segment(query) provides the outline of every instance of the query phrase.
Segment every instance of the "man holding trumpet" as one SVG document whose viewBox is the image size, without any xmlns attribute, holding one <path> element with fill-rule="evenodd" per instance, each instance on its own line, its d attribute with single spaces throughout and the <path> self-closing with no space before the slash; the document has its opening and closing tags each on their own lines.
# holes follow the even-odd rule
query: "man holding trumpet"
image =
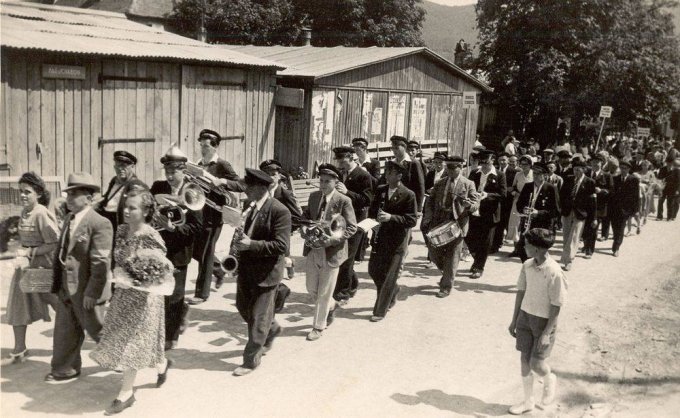
<svg viewBox="0 0 680 418">
<path fill-rule="evenodd" d="M 448 178 L 435 184 L 425 206 L 421 229 L 426 233 L 443 224 L 454 221 L 460 232 L 452 241 L 444 245 L 436 246 L 430 243 L 429 248 L 431 258 L 443 275 L 439 283 L 440 289 L 436 297 L 443 298 L 449 296 L 459 263 L 464 239 L 468 231 L 470 214 L 478 210 L 480 201 L 473 182 L 465 178 L 461 174 L 465 160 L 460 156 L 446 157 Z"/>
<path fill-rule="evenodd" d="M 200 235 L 203 229 L 201 212 L 183 207 L 185 202 L 183 195 L 186 186 L 184 171 L 187 160 L 186 156 L 177 146 L 172 146 L 160 160 L 167 180 L 154 182 L 150 190 L 160 205 L 167 204 L 167 199 L 163 199 L 160 195 L 176 197 L 181 209 L 184 213 L 184 222 L 180 225 L 173 223 L 173 219 L 161 217 L 160 221 L 165 223 L 156 226 L 162 228 L 160 234 L 164 241 L 167 249 L 167 258 L 173 263 L 174 271 L 175 287 L 171 296 L 165 296 L 165 350 L 174 348 L 177 344 L 183 322 L 188 312 L 188 306 L 184 300 L 186 278 L 188 265 L 191 262 L 194 244 L 194 237 Z"/>
</svg>

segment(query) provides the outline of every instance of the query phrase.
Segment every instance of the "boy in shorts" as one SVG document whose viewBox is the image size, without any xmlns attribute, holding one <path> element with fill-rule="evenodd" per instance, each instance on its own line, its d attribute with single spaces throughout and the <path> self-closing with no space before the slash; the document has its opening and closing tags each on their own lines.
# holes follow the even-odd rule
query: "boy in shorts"
<svg viewBox="0 0 680 418">
<path fill-rule="evenodd" d="M 559 264 L 549 256 L 548 251 L 554 242 L 554 237 L 550 230 L 535 227 L 525 234 L 526 251 L 529 258 L 523 265 L 518 279 L 516 300 L 512 320 L 509 329 L 510 334 L 516 338 L 516 349 L 521 352 L 521 370 L 524 392 L 524 401 L 509 408 L 509 414 L 519 415 L 533 410 L 535 403 L 533 395 L 533 376 L 532 371 L 543 379 L 543 405 L 548 405 L 554 402 L 556 382 L 556 378 L 546 361 L 554 344 L 557 319 L 567 293 L 567 282 Z"/>
</svg>

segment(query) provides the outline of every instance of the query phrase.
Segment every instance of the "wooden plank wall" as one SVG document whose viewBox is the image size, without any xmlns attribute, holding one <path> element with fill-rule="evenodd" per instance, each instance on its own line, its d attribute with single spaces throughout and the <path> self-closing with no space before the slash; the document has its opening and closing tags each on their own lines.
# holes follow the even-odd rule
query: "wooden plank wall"
<svg viewBox="0 0 680 418">
<path fill-rule="evenodd" d="M 0 130 L 0 164 L 11 164 L 11 170 L 3 170 L 0 175 L 17 176 L 30 169 L 44 176 L 57 176 L 64 179 L 73 171 L 88 171 L 105 186 L 113 175 L 112 153 L 122 148 L 136 155 L 139 161 L 136 170 L 139 177 L 148 183 L 163 177 L 159 158 L 176 142 L 194 162 L 201 156 L 196 137 L 201 128 L 210 127 L 227 136 L 242 135 L 243 139 L 222 141 L 219 154 L 232 163 L 240 175 L 246 166 L 257 166 L 260 161 L 274 155 L 275 96 L 274 72 L 243 69 L 182 66 L 178 63 L 149 62 L 129 60 L 91 60 L 61 55 L 47 55 L 38 60 L 10 51 L 3 50 L 2 62 Z M 84 66 L 86 74 L 85 80 L 49 79 L 42 77 L 42 63 Z M 99 137 L 110 139 L 154 138 L 154 142 L 115 143 L 98 148 Z M 111 76 L 144 78 L 151 77 L 156 81 L 129 80 L 107 80 L 99 82 L 100 73 Z M 235 77 L 244 85 L 204 85 L 202 80 L 227 81 Z"/>
</svg>

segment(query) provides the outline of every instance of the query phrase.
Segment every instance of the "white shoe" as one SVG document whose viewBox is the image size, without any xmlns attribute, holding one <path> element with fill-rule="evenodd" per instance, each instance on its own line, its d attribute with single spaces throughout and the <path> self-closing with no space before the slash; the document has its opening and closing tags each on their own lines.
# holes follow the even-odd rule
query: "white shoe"
<svg viewBox="0 0 680 418">
<path fill-rule="evenodd" d="M 534 409 L 535 405 L 533 398 L 530 399 L 515 405 L 511 406 L 508 410 L 509 413 L 513 415 L 521 415 Z"/>
<path fill-rule="evenodd" d="M 549 375 L 544 378 L 544 383 L 542 401 L 542 405 L 549 405 L 553 403 L 555 398 L 556 388 L 556 376 L 554 373 L 550 373 Z"/>
</svg>

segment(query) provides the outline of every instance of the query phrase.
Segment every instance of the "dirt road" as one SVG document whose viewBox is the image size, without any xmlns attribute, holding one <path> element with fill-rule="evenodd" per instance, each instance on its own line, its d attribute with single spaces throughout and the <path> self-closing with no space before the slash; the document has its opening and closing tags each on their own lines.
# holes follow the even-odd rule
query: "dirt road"
<svg viewBox="0 0 680 418">
<path fill-rule="evenodd" d="M 438 271 L 426 268 L 424 247 L 417 232 L 403 273 L 398 304 L 381 323 L 368 322 L 376 291 L 366 272 L 368 263 L 357 265 L 361 280 L 359 294 L 338 313 L 336 321 L 316 343 L 304 340 L 311 326 L 312 309 L 305 290 L 302 258 L 297 258 L 298 275 L 287 283 L 293 291 L 282 314 L 276 316 L 286 329 L 257 371 L 243 378 L 230 375 L 240 362 L 247 331 L 234 307 L 235 283 L 229 282 L 190 313 L 191 326 L 180 339 L 179 347 L 168 354 L 176 362 L 163 389 L 155 389 L 155 370 L 140 372 L 136 389 L 137 403 L 121 416 L 157 417 L 216 416 L 285 417 L 378 417 L 505 416 L 508 406 L 522 397 L 518 355 L 507 329 L 514 301 L 515 284 L 520 265 L 517 259 L 506 259 L 502 253 L 492 256 L 480 281 L 467 278 L 470 262 L 463 263 L 450 298 L 436 299 Z M 545 411 L 537 410 L 530 416 L 581 416 L 672 417 L 680 410 L 680 248 L 677 244 L 680 223 L 650 222 L 639 236 L 626 237 L 619 259 L 610 256 L 611 241 L 599 244 L 593 260 L 577 259 L 568 275 L 569 299 L 561 315 L 560 329 L 552 363 L 558 376 L 558 402 Z M 91 341 L 85 344 L 83 377 L 69 384 L 47 385 L 42 378 L 48 372 L 51 349 L 52 323 L 37 323 L 29 327 L 28 342 L 32 354 L 26 364 L 1 368 L 2 416 L 19 417 L 43 414 L 98 416 L 116 395 L 121 375 L 96 367 L 86 354 L 94 347 Z M 3 315 L 5 311 L 11 266 L 0 265 Z M 3 357 L 12 347 L 11 327 L 1 325 Z M 299 236 L 292 254 L 301 254 Z M 190 266 L 189 278 L 195 278 L 196 265 Z"/>
</svg>

